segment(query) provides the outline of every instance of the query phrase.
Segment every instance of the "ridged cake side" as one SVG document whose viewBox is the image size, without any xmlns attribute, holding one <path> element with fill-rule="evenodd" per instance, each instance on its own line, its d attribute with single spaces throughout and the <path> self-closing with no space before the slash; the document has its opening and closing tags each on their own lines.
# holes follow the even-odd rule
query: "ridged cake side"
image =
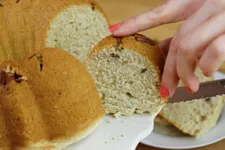
<svg viewBox="0 0 225 150">
<path fill-rule="evenodd" d="M 68 53 L 62 50 L 49 48 L 42 51 L 31 54 L 20 62 L 7 62 L 2 65 L 1 70 L 8 70 L 4 68 L 15 69 L 14 73 L 9 73 L 1 80 L 0 93 L 0 104 L 1 108 L 0 115 L 0 148 L 9 147 L 12 149 L 28 147 L 29 148 L 48 148 L 55 149 L 62 148 L 83 138 L 92 132 L 94 127 L 96 127 L 104 116 L 104 112 L 101 103 L 96 87 L 92 78 L 83 64 Z"/>
</svg>

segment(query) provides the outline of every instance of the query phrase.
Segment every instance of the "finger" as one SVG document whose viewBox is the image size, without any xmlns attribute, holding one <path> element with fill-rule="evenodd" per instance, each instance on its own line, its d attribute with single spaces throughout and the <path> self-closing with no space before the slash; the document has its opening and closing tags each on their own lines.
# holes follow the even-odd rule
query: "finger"
<svg viewBox="0 0 225 150">
<path fill-rule="evenodd" d="M 199 87 L 199 83 L 198 79 L 195 75 L 195 71 L 197 62 L 197 60 L 196 56 L 191 54 L 189 55 L 186 54 L 181 51 L 178 51 L 177 56 L 177 61 L 176 65 L 177 71 L 178 76 L 183 83 L 191 93 L 195 92 L 197 91 Z"/>
<path fill-rule="evenodd" d="M 215 15 L 224 11 L 225 5 L 225 1 L 223 0 L 206 0 L 199 9 L 188 18 L 184 23 L 180 29 L 179 34 L 182 35 L 186 34 L 187 33 L 192 31 Z"/>
<path fill-rule="evenodd" d="M 166 61 L 164 68 L 164 70 L 162 78 L 162 85 L 160 91 L 161 95 L 163 98 L 167 96 L 171 97 L 175 91 L 176 88 L 178 84 L 179 80 L 176 70 L 176 63 L 177 49 L 174 47 L 170 47 Z M 164 92 L 161 91 L 168 91 L 168 95 L 165 95 L 161 94 Z"/>
<path fill-rule="evenodd" d="M 218 37 L 225 32 L 225 25 L 224 21 L 225 17 L 225 12 L 223 12 L 205 22 L 205 23 L 196 28 L 195 30 L 184 35 L 179 36 L 181 35 L 176 36 L 174 40 L 176 40 L 175 45 L 176 43 L 179 50 L 180 51 L 182 51 L 188 53 L 193 53 L 196 55 L 201 55 L 205 49 L 208 45 L 208 43 L 210 43 Z"/>
<path fill-rule="evenodd" d="M 140 31 L 155 27 L 163 24 L 175 22 L 182 20 L 186 18 L 193 12 L 198 9 L 198 7 L 202 4 L 203 0 L 194 1 L 186 0 L 178 0 L 180 1 L 175 0 L 171 0 L 166 3 L 156 8 L 151 11 L 141 14 L 135 17 L 133 17 L 127 20 L 120 24 L 114 25 L 110 27 L 110 31 L 112 32 L 114 36 L 123 36 L 135 33 L 139 31 Z"/>
<path fill-rule="evenodd" d="M 172 40 L 172 36 L 171 38 L 169 38 L 159 43 L 159 46 L 160 48 L 166 56 L 168 55 L 169 47 Z"/>
<path fill-rule="evenodd" d="M 199 65 L 202 70 L 206 76 L 212 76 L 220 67 L 223 63 L 225 59 L 225 34 L 224 34 L 218 38 L 209 45 L 201 58 L 199 62 Z"/>
</svg>

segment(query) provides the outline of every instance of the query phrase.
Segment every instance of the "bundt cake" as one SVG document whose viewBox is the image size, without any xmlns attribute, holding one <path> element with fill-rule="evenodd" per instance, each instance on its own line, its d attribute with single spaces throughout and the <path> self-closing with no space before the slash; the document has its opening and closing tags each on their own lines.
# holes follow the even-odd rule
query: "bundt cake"
<svg viewBox="0 0 225 150">
<path fill-rule="evenodd" d="M 157 46 L 154 46 L 154 42 L 146 37 L 140 34 L 136 34 L 130 36 L 118 38 L 111 36 L 106 37 L 100 42 L 94 48 L 91 52 L 89 57 L 85 63 L 95 82 L 99 93 L 102 100 L 104 109 L 107 114 L 114 114 L 114 116 L 126 115 L 130 116 L 134 113 L 148 113 L 152 114 L 158 112 L 158 109 L 168 101 L 166 99 L 162 99 L 159 92 L 161 81 L 161 77 L 165 59 L 164 55 Z"/>
<path fill-rule="evenodd" d="M 66 51 L 54 48 L 47 48 L 40 51 L 33 52 L 23 59 L 19 61 L 10 61 L 2 63 L 0 67 L 0 149 L 11 149 L 13 150 L 26 148 L 29 149 L 61 149 L 80 140 L 90 134 L 97 126 L 104 116 L 104 112 L 102 106 L 100 98 L 93 80 L 86 67 L 81 62 Z"/>
<path fill-rule="evenodd" d="M 100 40 L 111 33 L 108 30 L 108 22 L 102 10 L 98 4 L 92 0 L 0 0 L 0 63 L 4 61 L 4 60 L 19 59 L 23 58 L 26 54 L 32 50 L 38 50 L 47 47 L 54 47 L 66 50 L 83 62 L 87 57 L 91 48 L 100 41 Z"/>
</svg>

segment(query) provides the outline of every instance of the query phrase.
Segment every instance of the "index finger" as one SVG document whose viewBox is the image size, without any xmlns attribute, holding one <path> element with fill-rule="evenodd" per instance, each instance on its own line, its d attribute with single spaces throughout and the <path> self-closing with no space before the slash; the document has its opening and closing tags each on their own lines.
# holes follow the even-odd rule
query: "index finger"
<svg viewBox="0 0 225 150">
<path fill-rule="evenodd" d="M 141 31 L 158 26 L 163 24 L 176 22 L 184 19 L 197 9 L 202 3 L 202 1 L 195 1 L 195 2 L 187 0 L 170 0 L 168 1 L 162 5 L 152 10 L 126 20 L 120 24 L 114 25 L 110 28 L 114 36 L 124 36 L 132 34 Z"/>
</svg>

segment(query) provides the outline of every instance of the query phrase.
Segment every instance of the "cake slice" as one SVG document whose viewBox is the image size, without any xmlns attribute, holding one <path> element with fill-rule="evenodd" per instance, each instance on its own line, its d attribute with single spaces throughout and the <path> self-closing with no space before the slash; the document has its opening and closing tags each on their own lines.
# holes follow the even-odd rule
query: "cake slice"
<svg viewBox="0 0 225 150">
<path fill-rule="evenodd" d="M 157 116 L 154 121 L 155 121 L 156 125 L 154 125 L 154 129 L 153 132 L 163 135 L 174 137 L 180 137 L 178 138 L 183 137 L 187 135 L 185 134 L 181 131 L 176 128 L 176 127 L 171 124 L 166 120 L 161 117 L 162 116 L 157 115 Z"/>
<path fill-rule="evenodd" d="M 94 79 L 97 86 L 98 91 L 102 99 L 103 106 L 107 114 L 114 114 L 114 116 L 126 115 L 130 116 L 134 113 L 148 113 L 152 114 L 157 112 L 159 108 L 167 102 L 167 100 L 160 97 L 159 88 L 160 88 L 161 78 L 165 57 L 164 56 L 158 47 L 154 45 L 153 41 L 140 34 L 136 34 L 134 35 L 120 38 L 116 38 L 112 36 L 108 36 L 95 46 L 85 64 L 87 65 L 89 71 Z"/>
<path fill-rule="evenodd" d="M 185 102 L 170 104 L 166 105 L 162 110 L 159 115 L 184 133 L 193 136 L 199 136 L 204 134 L 211 130 L 216 125 L 224 106 L 224 102 L 225 96 L 216 96 L 214 97 L 205 99 L 201 99 Z M 212 77 L 208 78 L 205 77 L 199 68 L 197 68 L 196 73 L 202 83 L 203 82 L 213 80 L 213 78 Z M 179 84 L 182 85 L 182 83 Z"/>
</svg>

